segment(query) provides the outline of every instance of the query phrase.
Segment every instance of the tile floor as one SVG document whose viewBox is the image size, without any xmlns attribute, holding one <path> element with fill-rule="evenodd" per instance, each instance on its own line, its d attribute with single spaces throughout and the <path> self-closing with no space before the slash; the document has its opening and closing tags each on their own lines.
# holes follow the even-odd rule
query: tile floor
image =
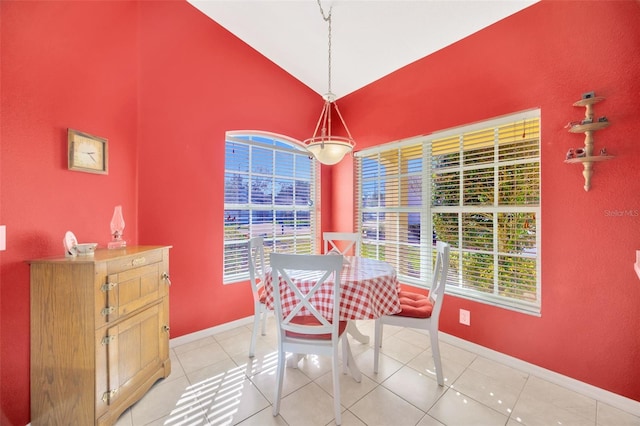
<svg viewBox="0 0 640 426">
<path fill-rule="evenodd" d="M 371 346 L 350 340 L 355 359 L 363 374 L 362 383 L 356 383 L 348 374 L 340 377 L 343 425 L 418 426 L 447 425 L 522 425 L 605 426 L 640 425 L 640 418 L 559 386 L 445 343 L 440 344 L 446 382 L 442 389 L 436 383 L 428 336 L 414 330 L 385 326 L 379 374 L 372 372 L 373 351 Z M 258 336 L 256 358 L 248 358 L 251 324 L 171 348 L 172 372 L 167 379 L 159 381 L 143 398 L 120 417 L 116 426 L 169 425 L 333 425 L 331 368 L 329 359 L 312 356 L 302 359 L 298 369 L 287 368 L 280 413 L 276 418 L 272 416 L 272 403 L 275 385 L 276 335 L 272 316 L 266 336 Z M 366 334 L 373 336 L 373 321 L 360 321 L 357 326 Z"/>
</svg>

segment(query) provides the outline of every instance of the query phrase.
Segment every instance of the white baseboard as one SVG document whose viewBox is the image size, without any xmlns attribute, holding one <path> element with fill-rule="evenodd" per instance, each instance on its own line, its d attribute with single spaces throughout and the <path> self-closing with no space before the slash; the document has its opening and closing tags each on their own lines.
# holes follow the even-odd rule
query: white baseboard
<svg viewBox="0 0 640 426">
<path fill-rule="evenodd" d="M 170 339 L 170 346 L 171 348 L 195 341 L 205 337 L 211 336 L 216 334 L 236 328 L 240 326 L 252 324 L 254 316 L 250 316 L 209 328 L 205 329 L 175 338 Z"/>
<path fill-rule="evenodd" d="M 524 361 L 448 334 L 440 332 L 439 335 L 441 341 L 471 352 L 483 357 L 506 365 L 576 392 L 634 415 L 640 417 L 640 402 L 591 385 Z"/>
<path fill-rule="evenodd" d="M 440 332 L 440 340 L 444 342 L 476 354 L 483 357 L 503 364 L 577 392 L 591 398 L 640 417 L 640 402 L 588 384 L 552 371 L 476 344 L 446 333 Z M 170 348 L 187 343 L 241 326 L 251 324 L 254 316 L 251 316 L 171 339 Z"/>
</svg>

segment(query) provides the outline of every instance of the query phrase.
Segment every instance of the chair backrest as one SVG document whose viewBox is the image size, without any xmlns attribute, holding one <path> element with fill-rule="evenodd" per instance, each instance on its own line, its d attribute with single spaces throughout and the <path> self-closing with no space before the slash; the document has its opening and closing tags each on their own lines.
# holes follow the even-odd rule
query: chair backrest
<svg viewBox="0 0 640 426">
<path fill-rule="evenodd" d="M 264 286 L 265 280 L 265 268 L 264 245 L 264 238 L 260 236 L 252 237 L 248 242 L 248 259 L 249 275 L 253 293 L 254 299 L 256 302 L 260 297 L 260 289 Z"/>
<path fill-rule="evenodd" d="M 334 232 L 323 232 L 324 248 L 324 254 L 327 254 L 333 250 L 344 255 L 352 255 L 356 256 L 360 254 L 361 239 L 361 235 L 358 233 Z"/>
<path fill-rule="evenodd" d="M 340 286 L 340 274 L 343 264 L 343 256 L 305 255 L 271 253 L 270 260 L 272 275 L 275 317 L 278 324 L 278 332 L 281 339 L 286 331 L 303 335 L 310 335 L 331 334 L 332 340 L 337 341 L 339 321 Z M 304 316 L 307 321 L 299 320 Z"/>
<path fill-rule="evenodd" d="M 436 260 L 433 272 L 433 278 L 431 288 L 429 294 L 429 298 L 433 305 L 433 309 L 431 319 L 437 323 L 442 306 L 449 267 L 449 260 L 450 244 L 440 241 L 436 241 Z"/>
</svg>

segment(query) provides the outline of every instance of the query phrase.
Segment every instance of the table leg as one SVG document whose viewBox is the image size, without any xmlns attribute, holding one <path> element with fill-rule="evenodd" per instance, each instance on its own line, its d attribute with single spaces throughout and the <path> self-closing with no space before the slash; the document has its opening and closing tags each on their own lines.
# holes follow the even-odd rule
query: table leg
<svg viewBox="0 0 640 426">
<path fill-rule="evenodd" d="M 300 361 L 304 356 L 305 355 L 299 354 L 291 354 L 291 356 L 287 358 L 286 364 L 287 363 L 287 368 L 293 368 L 297 369 Z"/>
<path fill-rule="evenodd" d="M 368 344 L 370 340 L 369 336 L 363 335 L 357 327 L 355 321 L 349 321 L 347 325 L 347 330 L 346 328 L 347 333 L 351 335 L 355 339 L 359 342 L 363 344 Z"/>
<path fill-rule="evenodd" d="M 356 360 L 353 358 L 353 354 L 351 352 L 351 348 L 347 348 L 346 353 L 347 351 L 347 357 L 342 357 L 347 359 L 342 361 L 346 363 L 347 367 L 351 373 L 351 377 L 359 384 L 362 380 L 362 373 L 360 372 L 360 368 L 358 368 L 358 364 L 356 364 Z M 347 340 L 347 345 L 349 344 Z"/>
</svg>

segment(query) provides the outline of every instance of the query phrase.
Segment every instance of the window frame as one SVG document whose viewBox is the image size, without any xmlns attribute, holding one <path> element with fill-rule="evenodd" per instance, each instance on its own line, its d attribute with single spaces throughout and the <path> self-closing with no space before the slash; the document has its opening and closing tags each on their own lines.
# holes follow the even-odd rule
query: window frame
<svg viewBox="0 0 640 426">
<path fill-rule="evenodd" d="M 309 247 L 296 253 L 314 254 L 317 250 L 318 232 L 317 224 L 320 220 L 320 204 L 317 196 L 320 192 L 320 168 L 306 150 L 301 142 L 288 136 L 262 131 L 227 131 L 225 137 L 225 164 L 224 172 L 225 188 L 223 192 L 224 207 L 223 228 L 223 285 L 249 280 L 247 259 L 242 248 L 251 237 L 261 235 L 265 237 L 265 260 L 268 264 L 269 253 L 277 250 L 282 252 L 282 245 L 286 240 L 293 244 L 294 248 Z M 283 175 L 279 174 L 277 165 L 278 153 L 292 154 L 301 158 L 294 157 L 291 172 L 295 170 L 295 162 L 309 160 L 309 201 L 311 205 L 303 205 L 295 203 L 295 190 L 292 195 L 294 204 L 278 204 L 276 191 L 271 188 L 271 203 L 257 203 L 251 194 L 252 182 L 262 180 L 266 177 L 275 185 L 277 181 L 283 179 Z M 296 218 L 299 213 L 309 213 L 309 235 L 299 238 L 296 231 L 293 236 L 279 239 L 275 230 L 283 225 L 278 223 L 278 216 L 292 212 Z M 247 178 L 246 201 L 240 202 L 228 202 L 227 181 L 229 174 L 242 175 Z M 229 143 L 247 147 L 247 171 L 227 170 L 227 159 Z M 273 161 L 270 173 L 254 172 L 252 153 L 256 150 L 273 150 Z M 227 231 L 228 224 L 227 211 L 246 211 L 248 223 L 236 225 L 240 238 L 227 237 L 233 233 Z M 271 217 L 270 222 L 254 222 L 255 212 L 268 212 Z M 288 179 L 298 182 L 298 177 L 291 175 Z M 263 142 L 259 139 L 269 139 L 271 143 Z M 265 233 L 265 226 L 272 228 Z M 299 222 L 295 219 L 293 227 Z"/>
<path fill-rule="evenodd" d="M 491 128 L 496 129 L 506 125 L 533 119 L 538 120 L 537 135 L 537 155 L 521 161 L 517 158 L 507 162 L 511 164 L 526 163 L 536 164 L 538 182 L 537 191 L 537 203 L 533 205 L 500 205 L 497 195 L 491 206 L 483 206 L 482 210 L 494 217 L 492 226 L 493 242 L 490 252 L 495 264 L 507 256 L 499 251 L 497 242 L 499 229 L 496 219 L 499 214 L 509 211 L 522 215 L 534 215 L 535 252 L 509 256 L 524 258 L 523 263 L 531 264 L 535 261 L 535 300 L 524 300 L 524 295 L 513 298 L 498 294 L 501 283 L 498 279 L 499 267 L 494 269 L 493 287 L 494 291 L 487 293 L 468 287 L 462 281 L 463 268 L 462 261 L 465 250 L 462 241 L 453 241 L 451 250 L 454 269 L 450 267 L 450 274 L 446 291 L 450 294 L 511 310 L 539 316 L 541 312 L 541 184 L 540 155 L 541 140 L 540 133 L 541 109 L 532 109 L 442 131 L 376 146 L 355 152 L 354 175 L 356 191 L 355 227 L 363 236 L 363 247 L 373 243 L 384 247 L 385 239 L 370 239 L 363 227 L 363 215 L 376 210 L 363 206 L 363 162 L 366 158 L 396 150 L 400 153 L 415 146 L 421 146 L 422 163 L 421 178 L 422 204 L 420 208 L 420 233 L 419 246 L 420 254 L 419 277 L 405 276 L 400 269 L 397 274 L 402 282 L 419 287 L 428 288 L 431 278 L 431 262 L 425 261 L 434 256 L 433 233 L 435 228 L 433 222 L 434 214 L 448 212 L 462 214 L 466 211 L 478 211 L 477 207 L 466 206 L 461 194 L 457 205 L 441 207 L 432 205 L 432 180 L 436 169 L 432 170 L 432 143 L 445 138 L 466 135 Z M 506 164 L 496 155 L 490 165 L 496 169 L 496 177 L 493 184 L 496 195 L 499 190 L 498 169 Z M 408 206 L 391 208 L 379 207 L 379 211 L 400 214 L 417 210 L 413 207 Z M 463 230 L 470 231 L 460 222 L 457 231 L 461 239 Z M 507 142 L 496 139 L 493 144 L 497 154 L 499 145 Z M 399 252 L 395 260 L 401 267 L 400 258 L 406 256 Z M 371 250 L 363 249 L 361 253 L 365 256 L 371 256 Z M 475 166 L 465 168 L 461 165 L 460 170 L 468 171 Z M 462 144 L 458 151 L 462 157 L 464 151 Z M 466 187 L 460 176 L 461 190 Z M 408 244 L 410 231 L 405 229 Z M 392 240 L 392 245 L 401 243 Z M 409 226 L 410 221 L 406 221 L 404 225 Z M 396 169 L 401 169 L 403 165 L 398 165 Z M 372 253 L 380 258 L 376 252 Z M 526 297 L 533 297 L 530 293 Z M 398 197 L 402 197 L 398 191 Z"/>
</svg>

